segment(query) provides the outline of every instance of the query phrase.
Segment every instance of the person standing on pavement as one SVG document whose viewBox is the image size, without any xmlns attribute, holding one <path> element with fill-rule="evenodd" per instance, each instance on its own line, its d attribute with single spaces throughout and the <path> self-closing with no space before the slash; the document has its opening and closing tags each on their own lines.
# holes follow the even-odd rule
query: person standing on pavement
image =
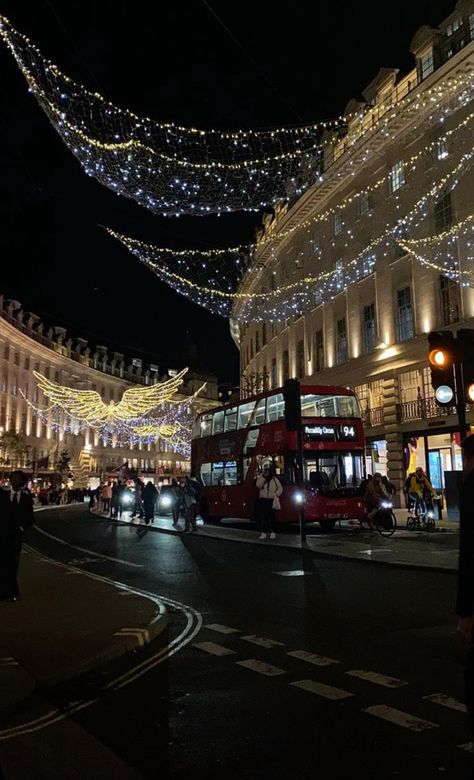
<svg viewBox="0 0 474 780">
<path fill-rule="evenodd" d="M 154 517 L 156 504 L 158 497 L 158 490 L 150 480 L 142 490 L 142 496 L 144 508 L 144 512 L 145 524 L 148 524 L 153 521 Z"/>
<path fill-rule="evenodd" d="M 279 502 L 279 498 L 283 491 L 282 485 L 275 475 L 274 468 L 273 470 L 267 463 L 263 468 L 262 474 L 258 475 L 256 481 L 256 486 L 259 491 L 258 506 L 258 514 L 260 525 L 260 540 L 266 539 L 268 534 L 270 539 L 276 539 L 275 526 L 275 515 Z"/>
<path fill-rule="evenodd" d="M 0 601 L 15 601 L 19 594 L 17 576 L 24 530 L 33 524 L 33 503 L 31 495 L 25 487 L 26 483 L 26 475 L 21 471 L 14 471 L 10 476 L 11 489 L 0 491 Z"/>
<path fill-rule="evenodd" d="M 197 504 L 198 494 L 193 480 L 187 475 L 184 478 L 184 495 L 185 517 L 185 532 L 190 533 L 197 530 L 196 518 L 197 516 Z"/>
<path fill-rule="evenodd" d="M 179 519 L 181 499 L 181 493 L 179 484 L 176 478 L 172 478 L 170 494 L 173 523 L 173 527 L 177 527 Z"/>
<path fill-rule="evenodd" d="M 474 434 L 464 439 L 461 445 L 464 458 L 464 476 L 461 488 L 459 509 L 460 521 L 460 539 L 456 612 L 458 618 L 457 632 L 462 643 L 469 646 L 465 674 L 465 686 L 466 702 L 471 733 L 474 739 Z M 474 778 L 474 771 L 471 777 Z"/>
</svg>

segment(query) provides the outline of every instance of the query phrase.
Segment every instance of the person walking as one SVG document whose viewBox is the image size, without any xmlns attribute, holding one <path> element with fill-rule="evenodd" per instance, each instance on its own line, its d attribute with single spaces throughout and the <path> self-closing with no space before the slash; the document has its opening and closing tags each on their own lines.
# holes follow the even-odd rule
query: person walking
<svg viewBox="0 0 474 780">
<path fill-rule="evenodd" d="M 33 504 L 31 495 L 26 488 L 26 475 L 21 471 L 13 471 L 10 476 L 11 489 L 7 490 L 3 489 L 0 492 L 0 601 L 16 601 L 19 594 L 17 578 L 23 535 L 24 530 L 33 524 Z"/>
<path fill-rule="evenodd" d="M 112 495 L 112 486 L 110 482 L 109 482 L 102 487 L 103 510 L 105 512 L 109 511 Z"/>
<path fill-rule="evenodd" d="M 180 511 L 181 499 L 181 493 L 179 484 L 175 477 L 173 478 L 171 484 L 171 489 L 170 493 L 173 525 L 175 527 L 179 526 L 178 525 Z"/>
<path fill-rule="evenodd" d="M 187 474 L 184 478 L 184 492 L 185 520 L 185 532 L 190 533 L 197 530 L 196 518 L 197 514 L 197 497 L 198 499 L 197 491 L 193 482 Z"/>
<path fill-rule="evenodd" d="M 267 532 L 270 539 L 276 539 L 275 526 L 275 514 L 279 506 L 279 497 L 283 491 L 282 485 L 276 476 L 273 468 L 268 465 L 265 465 L 261 474 L 256 479 L 256 486 L 259 491 L 257 510 L 260 526 L 260 534 L 259 539 L 263 540 L 267 538 Z"/>
<path fill-rule="evenodd" d="M 471 734 L 474 740 L 474 435 L 470 435 L 461 443 L 464 459 L 464 478 L 461 486 L 459 507 L 460 527 L 459 558 L 456 609 L 458 619 L 457 632 L 461 642 L 469 647 L 467 657 L 465 673 L 465 692 L 469 723 Z M 474 772 L 470 778 L 474 778 Z"/>
<path fill-rule="evenodd" d="M 135 481 L 134 504 L 132 510 L 131 517 L 132 519 L 137 516 L 141 519 L 144 517 L 143 504 L 143 496 L 144 484 L 138 477 Z"/>
<path fill-rule="evenodd" d="M 150 481 L 149 481 L 143 489 L 142 496 L 143 500 L 145 524 L 148 524 L 153 521 L 154 517 L 156 504 L 158 497 L 158 491 L 154 484 Z"/>
</svg>

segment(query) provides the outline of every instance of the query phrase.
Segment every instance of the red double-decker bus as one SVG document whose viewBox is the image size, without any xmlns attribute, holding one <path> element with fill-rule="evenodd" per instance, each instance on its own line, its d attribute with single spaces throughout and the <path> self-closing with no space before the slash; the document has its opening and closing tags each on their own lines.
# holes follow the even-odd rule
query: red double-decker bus
<svg viewBox="0 0 474 780">
<path fill-rule="evenodd" d="M 254 477 L 265 464 L 273 465 L 283 488 L 277 520 L 283 522 L 296 522 L 299 518 L 298 500 L 302 498 L 298 469 L 297 432 L 288 431 L 285 421 L 285 402 L 282 388 L 258 394 L 234 405 L 202 413 L 195 420 L 192 437 L 192 470 L 202 485 L 201 512 L 205 520 L 217 520 L 225 517 L 254 518 L 257 493 Z M 318 521 L 322 527 L 331 528 L 339 518 L 362 519 L 365 513 L 360 489 L 364 474 L 364 433 L 358 401 L 354 393 L 346 387 L 302 385 L 301 391 L 303 455 L 304 516 L 306 522 Z"/>
</svg>

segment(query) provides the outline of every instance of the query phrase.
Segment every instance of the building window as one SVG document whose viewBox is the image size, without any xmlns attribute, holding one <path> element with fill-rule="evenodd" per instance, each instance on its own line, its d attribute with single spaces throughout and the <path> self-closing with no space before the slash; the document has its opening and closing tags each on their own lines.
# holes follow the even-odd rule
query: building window
<svg viewBox="0 0 474 780">
<path fill-rule="evenodd" d="M 314 350 L 314 362 L 313 371 L 316 372 L 323 370 L 324 366 L 324 351 L 323 330 L 319 329 L 315 331 Z"/>
<path fill-rule="evenodd" d="M 337 339 L 336 346 L 336 360 L 337 364 L 345 363 L 348 359 L 348 347 L 347 338 L 346 317 L 337 320 L 336 329 L 336 335 Z"/>
<path fill-rule="evenodd" d="M 452 23 L 447 26 L 446 31 L 446 35 L 449 37 L 453 35 L 456 30 L 460 28 L 462 23 L 462 19 L 458 16 Z"/>
<path fill-rule="evenodd" d="M 271 389 L 275 389 L 277 386 L 277 363 L 276 358 L 272 358 L 271 367 Z"/>
<path fill-rule="evenodd" d="M 30 370 L 30 357 L 26 357 L 25 360 L 25 366 L 24 364 L 25 370 Z"/>
<path fill-rule="evenodd" d="M 359 197 L 359 215 L 362 216 L 368 213 L 370 209 L 369 194 L 368 192 L 362 192 Z"/>
<path fill-rule="evenodd" d="M 334 236 L 338 236 L 342 231 L 342 211 L 339 209 L 334 212 L 333 217 L 334 232 Z"/>
<path fill-rule="evenodd" d="M 367 354 L 373 352 L 376 346 L 377 334 L 375 311 L 375 306 L 373 302 L 369 305 L 364 306 L 363 313 L 363 335 L 364 349 Z"/>
<path fill-rule="evenodd" d="M 413 337 L 414 333 L 413 312 L 412 308 L 411 291 L 410 287 L 406 287 L 397 291 L 397 337 L 400 342 L 405 341 Z"/>
<path fill-rule="evenodd" d="M 18 366 L 20 365 L 20 354 L 19 352 L 15 352 L 14 355 L 14 364 Z"/>
<path fill-rule="evenodd" d="M 4 350 L 4 358 L 7 360 L 9 360 L 10 356 L 10 346 L 7 344 L 6 343 Z"/>
<path fill-rule="evenodd" d="M 11 394 L 15 396 L 17 395 L 17 378 L 15 377 L 13 377 L 12 381 L 11 390 Z"/>
<path fill-rule="evenodd" d="M 403 161 L 399 161 L 391 167 L 389 172 L 390 192 L 393 193 L 402 187 L 405 183 L 405 176 L 404 165 Z"/>
<path fill-rule="evenodd" d="M 289 352 L 288 350 L 284 350 L 282 354 L 282 363 L 283 381 L 289 379 Z"/>
<path fill-rule="evenodd" d="M 431 49 L 419 58 L 418 63 L 418 68 L 419 80 L 421 81 L 428 77 L 434 70 L 434 62 L 433 49 Z"/>
<path fill-rule="evenodd" d="M 473 13 L 469 15 L 468 23 L 470 40 L 471 39 L 472 41 L 474 38 L 474 13 Z"/>
<path fill-rule="evenodd" d="M 296 361 L 297 365 L 297 378 L 301 380 L 305 376 L 304 355 L 304 339 L 297 341 Z"/>
<path fill-rule="evenodd" d="M 453 223 L 453 218 L 451 198 L 451 193 L 447 192 L 443 196 L 435 205 L 434 207 L 435 229 L 437 233 L 441 233 L 450 228 Z"/>
<path fill-rule="evenodd" d="M 436 156 L 438 160 L 442 160 L 448 158 L 448 149 L 447 140 L 444 136 L 436 141 Z"/>
<path fill-rule="evenodd" d="M 439 278 L 440 288 L 441 318 L 442 326 L 448 326 L 460 321 L 461 317 L 461 307 L 460 288 L 457 282 L 441 274 Z"/>
</svg>

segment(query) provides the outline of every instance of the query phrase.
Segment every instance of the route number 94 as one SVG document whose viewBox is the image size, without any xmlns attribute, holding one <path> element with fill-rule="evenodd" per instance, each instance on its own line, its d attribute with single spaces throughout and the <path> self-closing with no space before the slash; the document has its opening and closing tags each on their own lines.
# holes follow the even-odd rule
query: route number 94
<svg viewBox="0 0 474 780">
<path fill-rule="evenodd" d="M 351 425 L 343 425 L 342 427 L 341 425 L 341 431 L 344 439 L 352 439 L 356 438 L 356 433 L 355 426 Z"/>
</svg>

